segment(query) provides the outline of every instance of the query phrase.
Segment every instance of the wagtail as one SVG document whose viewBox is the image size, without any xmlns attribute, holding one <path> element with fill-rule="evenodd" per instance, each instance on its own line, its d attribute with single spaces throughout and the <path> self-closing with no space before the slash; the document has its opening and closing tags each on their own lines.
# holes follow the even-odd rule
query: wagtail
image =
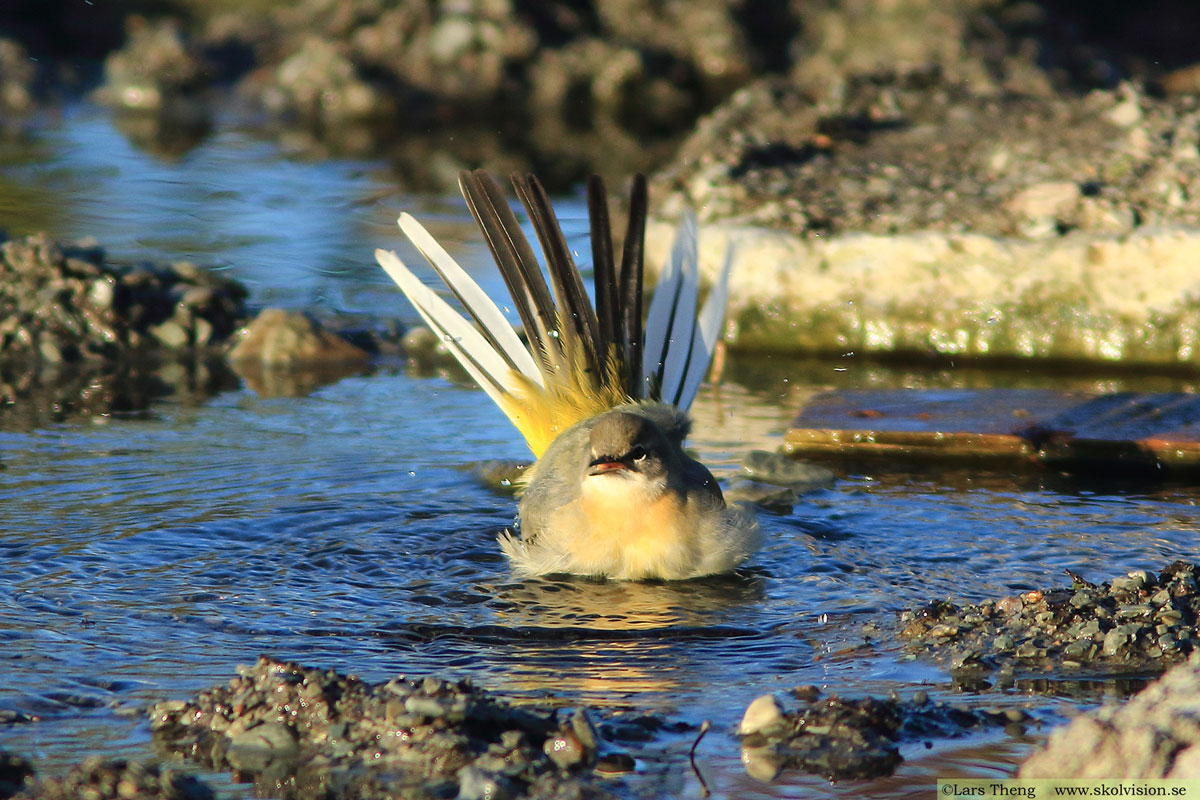
<svg viewBox="0 0 1200 800">
<path fill-rule="evenodd" d="M 536 257 L 500 187 L 483 170 L 461 172 L 459 182 L 469 210 L 481 230 L 510 293 L 528 343 L 523 342 L 498 307 L 413 217 L 403 213 L 397 223 L 466 310 L 469 320 L 419 280 L 392 251 L 376 250 L 376 257 L 445 346 L 521 432 L 537 460 L 526 473 L 519 498 L 518 535 L 503 533 L 498 542 L 519 576 L 565 573 L 623 579 L 685 579 L 730 571 L 760 547 L 761 534 L 752 509 L 728 506 L 711 472 L 682 449 L 691 424 L 686 414 L 706 372 L 723 323 L 730 259 L 697 316 L 699 286 L 695 219 L 686 215 L 651 302 L 643 329 L 642 288 L 647 192 L 644 176 L 635 177 L 620 268 L 616 270 L 606 194 L 602 182 L 593 176 L 587 190 L 594 277 L 593 307 L 544 188 L 534 176 L 513 175 L 512 181 L 542 248 L 553 296 Z"/>
</svg>

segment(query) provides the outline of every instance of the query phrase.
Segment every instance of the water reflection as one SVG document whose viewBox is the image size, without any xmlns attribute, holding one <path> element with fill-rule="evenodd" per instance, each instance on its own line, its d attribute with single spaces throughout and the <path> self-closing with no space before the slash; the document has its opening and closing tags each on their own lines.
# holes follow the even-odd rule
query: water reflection
<svg viewBox="0 0 1200 800">
<path fill-rule="evenodd" d="M 520 584 L 499 587 L 493 607 L 498 618 L 512 627 L 575 628 L 603 631 L 646 631 L 667 628 L 700 628 L 729 623 L 742 617 L 747 610 L 766 599 L 765 580 L 758 576 L 738 574 L 708 579 L 673 583 L 645 582 L 640 583 L 579 580 L 531 580 Z"/>
</svg>

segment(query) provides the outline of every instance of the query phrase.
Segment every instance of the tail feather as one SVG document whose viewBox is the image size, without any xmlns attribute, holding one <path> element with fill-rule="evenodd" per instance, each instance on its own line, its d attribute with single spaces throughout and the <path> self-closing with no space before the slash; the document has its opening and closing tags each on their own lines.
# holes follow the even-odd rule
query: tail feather
<svg viewBox="0 0 1200 800">
<path fill-rule="evenodd" d="M 627 226 L 619 282 L 620 338 L 623 362 L 625 366 L 626 390 L 632 398 L 646 397 L 642 371 L 644 343 L 643 337 L 642 299 L 644 267 L 644 241 L 648 202 L 648 190 L 644 175 L 638 174 L 634 178 L 631 190 Z"/>
<path fill-rule="evenodd" d="M 682 385 L 677 405 L 683 409 L 689 408 L 694 400 L 708 368 L 720 336 L 728 299 L 728 285 L 733 263 L 734 251 L 731 245 L 727 250 L 723 267 L 698 316 L 691 356 L 687 371 L 687 377 Z"/>
<path fill-rule="evenodd" d="M 542 248 L 557 300 L 559 328 L 570 328 L 569 334 L 560 337 L 570 363 L 576 360 L 571 350 L 576 347 L 583 347 L 582 358 L 587 365 L 598 365 L 603 352 L 600 348 L 597 316 L 583 286 L 582 278 L 572 259 L 559 223 L 543 187 L 534 175 L 522 176 L 514 173 L 511 180 L 530 218 Z"/>
<path fill-rule="evenodd" d="M 513 183 L 535 229 L 554 288 L 553 298 L 534 252 L 498 185 L 482 170 L 460 173 L 460 188 L 503 277 L 529 341 L 523 343 L 495 303 L 412 216 L 403 213 L 398 224 L 471 316 L 470 321 L 422 283 L 392 251 L 376 250 L 376 258 L 463 367 L 518 428 L 537 457 L 564 428 L 604 410 L 637 399 L 664 400 L 686 411 L 694 399 L 719 336 L 728 291 L 729 257 L 717 283 L 697 317 L 699 285 L 695 218 L 688 214 L 681 224 L 672 253 L 651 303 L 643 334 L 642 291 L 647 194 L 644 176 L 635 177 L 620 270 L 616 271 L 605 190 L 598 178 L 588 182 L 588 202 L 595 275 L 595 308 L 591 305 L 546 192 L 534 176 L 513 176 Z"/>
<path fill-rule="evenodd" d="M 427 260 L 463 305 L 479 324 L 479 328 L 492 347 L 512 367 L 539 385 L 544 385 L 540 369 L 527 348 L 494 302 L 484 291 L 453 259 L 416 219 L 406 212 L 401 214 L 398 223 L 402 231 Z"/>
<path fill-rule="evenodd" d="M 598 324 L 598 354 L 602 357 L 607 357 L 611 348 L 619 343 L 621 306 L 619 302 L 618 287 L 612 244 L 612 235 L 607 206 L 607 196 L 602 180 L 594 174 L 588 181 L 587 192 L 591 244 L 592 248 L 595 307 Z M 625 376 L 624 381 L 627 386 L 629 381 Z"/>
<path fill-rule="evenodd" d="M 474 172 L 463 171 L 460 175 L 460 187 L 472 214 L 483 233 L 516 307 L 524 328 L 542 365 L 543 376 L 549 381 L 554 371 L 567 366 L 563 350 L 558 340 L 558 323 L 552 299 L 535 256 L 515 216 L 493 180 L 481 170 Z"/>
<path fill-rule="evenodd" d="M 647 315 L 643 372 L 650 392 L 673 404 L 678 404 L 694 348 L 699 285 L 695 218 L 690 213 L 685 215 L 679 227 L 670 257 L 662 273 Z"/>
<path fill-rule="evenodd" d="M 378 262 L 406 295 L 424 320 L 481 388 L 499 405 L 503 408 L 503 396 L 515 389 L 509 366 L 483 335 L 448 304 L 422 283 L 393 252 L 379 249 L 374 253 Z"/>
</svg>

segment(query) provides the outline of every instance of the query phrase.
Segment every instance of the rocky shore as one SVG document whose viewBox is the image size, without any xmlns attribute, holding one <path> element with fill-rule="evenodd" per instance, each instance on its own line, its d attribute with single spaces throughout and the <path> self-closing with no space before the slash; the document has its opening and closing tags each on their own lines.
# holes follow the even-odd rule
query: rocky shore
<svg viewBox="0 0 1200 800">
<path fill-rule="evenodd" d="M 1156 673 L 1200 650 L 1200 586 L 1197 582 L 1196 565 L 1179 561 L 1166 566 L 1158 575 L 1139 570 L 1097 585 L 1073 575 L 1070 587 L 1034 591 L 983 603 L 960 606 L 941 600 L 902 615 L 900 635 L 910 652 L 934 659 L 956 673 L 1043 673 L 1063 677 L 1108 674 Z"/>
<path fill-rule="evenodd" d="M 338 673 L 262 658 L 225 686 L 203 692 L 190 701 L 167 701 L 149 710 L 156 743 L 164 750 L 184 756 L 212 770 L 233 770 L 266 785 L 288 783 L 287 797 L 410 797 L 511 798 L 608 797 L 592 770 L 622 763 L 620 755 L 603 754 L 594 723 L 586 709 L 543 711 L 515 707 L 467 684 L 428 677 L 417 680 L 398 678 L 375 686 Z"/>
</svg>

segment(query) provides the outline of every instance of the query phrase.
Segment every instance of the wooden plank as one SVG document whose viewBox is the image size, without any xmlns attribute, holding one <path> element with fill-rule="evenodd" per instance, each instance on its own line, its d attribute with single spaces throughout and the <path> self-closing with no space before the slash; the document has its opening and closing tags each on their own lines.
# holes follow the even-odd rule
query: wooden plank
<svg viewBox="0 0 1200 800">
<path fill-rule="evenodd" d="M 1177 393 L 1151 394 L 1123 393 L 1099 395 L 1069 391 L 996 389 L 990 390 L 953 389 L 949 390 L 895 390 L 830 392 L 816 396 L 802 409 L 785 435 L 785 450 L 798 455 L 819 454 L 857 457 L 979 459 L 1072 466 L 1124 465 L 1133 468 L 1200 469 L 1200 395 Z"/>
</svg>

